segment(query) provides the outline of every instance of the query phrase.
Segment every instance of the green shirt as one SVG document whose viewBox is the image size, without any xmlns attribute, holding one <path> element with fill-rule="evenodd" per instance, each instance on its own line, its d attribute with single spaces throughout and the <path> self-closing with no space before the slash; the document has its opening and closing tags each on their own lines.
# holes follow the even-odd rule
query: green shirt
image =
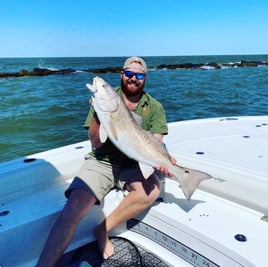
<svg viewBox="0 0 268 267">
<path fill-rule="evenodd" d="M 144 92 L 137 106 L 133 111 L 137 114 L 142 117 L 142 123 L 141 127 L 145 130 L 152 132 L 154 134 L 167 134 L 168 132 L 166 117 L 164 109 L 161 103 L 155 99 L 149 94 Z M 92 146 L 92 150 L 91 154 L 97 158 L 101 160 L 107 160 L 113 163 L 123 164 L 130 159 L 126 156 L 113 145 L 109 139 L 103 144 L 103 146 L 97 149 Z M 90 125 L 95 110 L 91 107 L 84 125 L 84 127 L 88 129 Z M 115 89 L 123 100 L 123 93 L 121 88 L 117 88 Z"/>
</svg>

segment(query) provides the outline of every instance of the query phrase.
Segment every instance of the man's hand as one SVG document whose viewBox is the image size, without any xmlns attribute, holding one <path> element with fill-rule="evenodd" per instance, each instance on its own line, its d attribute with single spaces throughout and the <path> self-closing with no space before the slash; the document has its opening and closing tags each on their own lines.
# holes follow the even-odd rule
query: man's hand
<svg viewBox="0 0 268 267">
<path fill-rule="evenodd" d="M 173 174 L 169 172 L 168 167 L 165 165 L 163 164 L 161 165 L 157 167 L 156 166 L 156 170 L 166 176 L 172 177 L 173 175 Z M 176 160 L 173 156 L 170 155 L 170 158 L 173 165 L 175 165 L 177 161 Z"/>
</svg>

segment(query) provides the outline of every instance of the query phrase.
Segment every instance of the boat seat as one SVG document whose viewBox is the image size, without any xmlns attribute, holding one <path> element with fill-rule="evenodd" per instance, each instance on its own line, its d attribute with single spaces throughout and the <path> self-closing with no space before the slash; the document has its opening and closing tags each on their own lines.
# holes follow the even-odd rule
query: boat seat
<svg viewBox="0 0 268 267">
<path fill-rule="evenodd" d="M 37 192 L 58 184 L 62 184 L 66 179 L 52 164 L 48 162 L 43 159 L 29 158 L 21 158 L 16 160 L 11 161 L 1 164 L 0 183 L 0 203 L 4 204 L 9 202 L 15 200 L 34 194 Z"/>
<path fill-rule="evenodd" d="M 33 259 L 37 260 L 43 247 L 48 234 L 58 215 L 66 202 L 64 192 L 71 181 L 73 174 L 64 175 L 54 166 L 49 162 L 43 159 L 33 158 L 19 159 L 2 164 L 1 163 L 0 183 L 0 230 L 1 238 L 7 242 L 0 244 L 0 263 L 3 266 L 12 259 L 12 266 L 23 266 L 22 262 L 25 262 L 26 266 L 34 266 Z M 90 214 L 84 219 L 81 222 L 74 237 L 73 241 L 67 251 L 71 250 L 94 240 L 93 229 L 104 217 L 102 206 L 94 206 L 92 210 L 94 213 L 94 218 L 90 217 L 90 222 L 87 218 Z M 75 170 L 81 163 L 76 166 L 72 166 Z"/>
</svg>

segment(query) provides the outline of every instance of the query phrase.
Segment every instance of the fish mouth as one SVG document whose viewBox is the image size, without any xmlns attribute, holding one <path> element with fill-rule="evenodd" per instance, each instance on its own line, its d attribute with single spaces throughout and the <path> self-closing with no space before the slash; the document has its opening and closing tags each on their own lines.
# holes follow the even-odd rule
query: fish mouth
<svg viewBox="0 0 268 267">
<path fill-rule="evenodd" d="M 87 83 L 86 86 L 92 93 L 96 93 L 97 91 L 97 90 L 94 85 L 95 84 L 91 84 Z"/>
<path fill-rule="evenodd" d="M 91 84 L 87 83 L 86 85 L 89 90 L 93 93 L 99 92 L 98 91 L 97 87 L 98 88 L 104 88 L 105 86 L 105 82 L 99 77 L 97 76 L 93 78 L 93 84 Z"/>
</svg>

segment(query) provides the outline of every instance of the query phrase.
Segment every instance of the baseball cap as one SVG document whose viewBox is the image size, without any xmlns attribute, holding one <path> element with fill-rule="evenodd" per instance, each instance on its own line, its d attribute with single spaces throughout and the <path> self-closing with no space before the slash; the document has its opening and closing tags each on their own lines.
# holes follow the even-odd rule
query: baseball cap
<svg viewBox="0 0 268 267">
<path fill-rule="evenodd" d="M 131 57 L 126 60 L 124 64 L 123 69 L 137 69 L 143 71 L 145 74 L 147 71 L 147 66 L 145 62 L 142 58 L 138 57 L 134 56 L 136 57 Z M 139 65 L 137 64 L 135 63 L 139 63 Z"/>
</svg>

